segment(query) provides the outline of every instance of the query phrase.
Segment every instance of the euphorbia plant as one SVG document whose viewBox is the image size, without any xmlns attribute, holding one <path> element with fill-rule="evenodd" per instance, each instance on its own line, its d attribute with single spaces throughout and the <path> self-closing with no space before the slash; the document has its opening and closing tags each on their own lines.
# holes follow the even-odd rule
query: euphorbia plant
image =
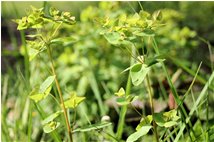
<svg viewBox="0 0 214 142">
<path fill-rule="evenodd" d="M 145 117 L 143 115 L 141 121 L 137 127 L 136 132 L 129 136 L 127 140 L 128 142 L 135 141 L 142 136 L 148 133 L 150 129 L 155 133 L 156 141 L 160 141 L 159 140 L 157 129 L 157 125 L 168 128 L 169 127 L 176 125 L 179 118 L 176 110 L 172 110 L 168 112 L 162 113 L 154 113 L 153 93 L 151 85 L 149 75 L 150 70 L 156 63 L 163 62 L 165 59 L 160 55 L 152 57 L 148 57 L 149 54 L 146 47 L 151 40 L 155 35 L 155 29 L 163 25 L 161 22 L 161 12 L 159 11 L 154 12 L 152 15 L 145 11 L 141 10 L 140 12 L 133 15 L 122 14 L 117 17 L 112 19 L 107 16 L 107 18 L 102 20 L 101 21 L 103 28 L 101 34 L 106 38 L 108 42 L 116 46 L 120 47 L 128 53 L 135 61 L 130 67 L 124 71 L 129 71 L 130 76 L 133 86 L 139 86 L 145 80 L 147 90 L 149 95 L 152 115 L 149 115 Z M 115 93 L 118 97 L 117 101 L 118 105 L 122 105 L 121 115 L 118 126 L 117 133 L 117 138 L 119 139 L 121 138 L 124 121 L 127 105 L 131 103 L 134 97 L 129 94 L 124 92 L 126 91 L 122 88 L 116 93 Z M 140 55 L 139 50 L 141 50 L 143 54 Z"/>
<path fill-rule="evenodd" d="M 42 84 L 38 86 L 34 86 L 29 96 L 31 99 L 37 103 L 45 99 L 48 95 L 52 96 L 61 109 L 51 115 L 42 121 L 44 132 L 49 133 L 53 131 L 59 127 L 60 123 L 56 119 L 59 115 L 63 113 L 65 120 L 70 141 L 72 141 L 72 132 L 69 119 L 68 118 L 67 109 L 71 108 L 74 109 L 86 98 L 84 97 L 79 97 L 73 92 L 68 100 L 64 101 L 63 96 L 59 82 L 57 76 L 55 69 L 54 60 L 51 53 L 55 51 L 52 49 L 52 45 L 59 42 L 57 35 L 57 33 L 62 25 L 63 24 L 71 25 L 75 24 L 75 17 L 69 12 L 61 12 L 51 7 L 48 12 L 44 12 L 44 8 L 38 9 L 32 7 L 31 11 L 29 12 L 28 16 L 23 17 L 22 19 L 18 19 L 14 20 L 18 25 L 17 29 L 20 30 L 31 29 L 35 29 L 35 33 L 27 36 L 33 40 L 27 40 L 27 45 L 29 60 L 32 61 L 35 57 L 39 56 L 42 52 L 46 52 L 46 54 L 49 58 L 50 66 L 52 73 Z M 60 100 L 60 104 L 55 96 L 50 93 L 55 81 Z M 51 34 L 49 36 L 46 31 Z"/>
</svg>

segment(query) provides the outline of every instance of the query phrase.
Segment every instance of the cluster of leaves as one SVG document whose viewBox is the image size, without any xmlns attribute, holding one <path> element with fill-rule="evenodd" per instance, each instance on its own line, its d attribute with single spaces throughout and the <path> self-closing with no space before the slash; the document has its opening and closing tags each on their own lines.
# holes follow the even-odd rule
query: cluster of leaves
<svg viewBox="0 0 214 142">
<path fill-rule="evenodd" d="M 154 29 L 160 26 L 161 26 L 161 21 L 160 23 L 161 15 L 160 11 L 155 12 L 153 15 L 150 15 L 149 13 L 142 10 L 138 13 L 133 14 L 135 15 L 128 15 L 124 13 L 117 17 L 114 17 L 114 19 L 111 19 L 108 17 L 105 19 L 101 21 L 104 30 L 100 32 L 105 36 L 105 37 L 111 44 L 115 44 L 120 45 L 129 43 L 134 42 L 140 37 L 149 36 L 154 36 L 155 32 L 154 33 Z"/>
<path fill-rule="evenodd" d="M 49 22 L 63 22 L 71 25 L 75 23 L 75 17 L 70 14 L 72 13 L 68 12 L 59 12 L 61 11 L 54 9 L 56 8 L 50 8 L 49 13 L 45 13 L 44 10 L 44 8 L 36 9 L 38 8 L 31 7 L 31 11 L 30 9 L 28 16 L 25 16 L 20 19 L 13 20 L 18 24 L 18 25 L 17 29 L 20 30 L 28 29 L 29 28 L 33 28 L 38 29 L 43 27 L 43 26 Z"/>
</svg>

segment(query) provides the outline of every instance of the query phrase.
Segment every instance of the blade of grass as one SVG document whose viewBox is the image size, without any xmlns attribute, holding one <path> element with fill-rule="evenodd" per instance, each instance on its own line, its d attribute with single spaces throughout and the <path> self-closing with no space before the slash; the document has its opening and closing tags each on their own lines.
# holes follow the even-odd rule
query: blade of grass
<svg viewBox="0 0 214 142">
<path fill-rule="evenodd" d="M 180 99 L 175 87 L 173 84 L 169 74 L 165 65 L 163 61 L 162 60 L 161 65 L 163 69 L 168 82 L 171 90 L 172 92 L 172 94 L 175 100 L 178 105 L 181 104 L 179 108 L 179 109 L 181 113 L 182 120 L 186 125 L 185 118 L 187 117 L 187 113 L 182 103 L 183 103 Z M 152 37 L 152 39 L 153 47 L 157 55 L 161 55 L 160 54 L 156 41 L 154 37 Z M 195 138 L 194 132 L 192 128 L 192 125 L 190 121 L 189 124 L 190 128 L 193 133 L 193 134 Z M 188 131 L 189 133 L 188 127 L 186 127 Z M 190 138 L 192 137 L 189 134 Z"/>
<path fill-rule="evenodd" d="M 38 112 L 41 118 L 44 119 L 47 117 L 46 113 L 44 111 L 41 106 L 37 103 L 37 105 L 34 101 L 33 104 L 35 108 Z M 54 141 L 58 142 L 62 142 L 60 137 L 58 133 L 56 131 L 52 131 L 50 134 L 51 136 L 54 140 Z"/>
<path fill-rule="evenodd" d="M 206 93 L 206 92 L 208 89 L 209 84 L 213 81 L 214 77 L 214 72 L 213 72 L 210 77 L 208 81 L 204 87 L 196 101 L 191 110 L 187 118 L 186 119 L 186 123 L 187 123 L 189 122 L 191 117 L 195 111 L 196 111 L 199 104 L 204 97 L 205 97 Z M 177 136 L 176 137 L 174 142 L 177 142 L 182 134 L 183 134 L 183 132 L 185 128 L 185 124 L 184 123 L 181 127 L 179 132 Z"/>
<path fill-rule="evenodd" d="M 98 86 L 96 79 L 92 70 L 91 68 L 90 74 L 89 72 L 88 78 L 91 88 L 94 93 L 96 100 L 97 98 L 99 109 L 100 109 L 100 113 L 102 116 L 105 115 L 106 112 L 104 106 L 103 107 L 103 102 L 101 96 Z"/>
<path fill-rule="evenodd" d="M 205 44 L 206 42 L 209 51 L 210 65 L 212 72 L 214 70 L 214 66 L 212 62 L 212 47 L 209 41 L 208 41 L 201 37 L 198 38 L 203 41 Z M 206 130 L 210 129 L 209 128 L 209 90 L 207 91 L 206 102 Z M 206 134 L 206 140 L 207 142 L 210 141 L 210 136 L 207 132 Z M 210 83 L 209 86 L 207 87 L 210 87 Z M 214 89 L 212 90 L 213 92 L 214 90 Z M 212 86 L 211 87 L 212 89 Z"/>
<path fill-rule="evenodd" d="M 28 142 L 32 142 L 31 141 L 32 127 L 33 127 L 32 122 L 32 104 L 30 101 L 29 108 L 29 113 L 28 126 Z"/>
<path fill-rule="evenodd" d="M 188 73 L 193 76 L 195 75 L 195 72 L 190 69 L 179 61 L 179 59 L 177 59 L 174 57 L 172 57 L 168 56 L 169 59 L 176 65 L 180 67 L 186 71 Z M 206 80 L 199 75 L 197 76 L 197 80 L 201 83 L 205 85 L 206 84 Z M 209 88 L 213 90 L 214 86 L 210 86 Z"/>
</svg>

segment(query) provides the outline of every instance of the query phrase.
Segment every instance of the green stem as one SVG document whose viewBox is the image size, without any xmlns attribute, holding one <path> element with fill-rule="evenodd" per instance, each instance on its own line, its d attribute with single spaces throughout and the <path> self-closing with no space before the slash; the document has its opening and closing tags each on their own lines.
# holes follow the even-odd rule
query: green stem
<svg viewBox="0 0 214 142">
<path fill-rule="evenodd" d="M 153 95 L 151 85 L 150 83 L 148 73 L 146 76 L 147 87 L 149 95 L 151 108 L 152 116 L 154 115 L 154 108 Z M 156 142 L 159 142 L 158 134 L 157 130 L 157 126 L 155 122 L 156 121 L 153 121 L 154 132 L 154 134 L 155 132 Z"/>
<path fill-rule="evenodd" d="M 68 133 L 70 141 L 72 142 L 73 140 L 72 141 L 72 136 L 70 124 L 69 122 L 67 113 L 64 102 L 61 89 L 58 81 L 54 66 L 54 64 L 50 48 L 47 44 L 47 47 L 48 53 L 51 63 L 51 67 L 53 75 L 55 75 L 55 81 L 58 92 L 59 93 L 60 101 L 61 102 L 64 115 L 66 123 Z"/>
<path fill-rule="evenodd" d="M 162 62 L 161 61 L 161 65 L 164 71 L 168 82 L 171 90 L 172 90 L 172 94 L 176 102 L 179 107 L 177 108 L 180 110 L 182 119 L 185 124 L 187 129 L 188 129 L 188 127 L 186 123 L 185 118 L 189 117 L 188 116 L 186 111 L 183 105 L 181 100 L 180 99 L 178 94 L 171 80 L 168 72 L 164 63 Z M 153 45 L 153 47 L 157 55 L 161 55 L 160 54 L 156 41 L 154 37 L 152 37 Z M 189 122 L 189 124 L 190 128 L 193 133 L 194 137 L 195 135 L 193 129 L 192 129 L 193 127 L 191 122 Z M 190 137 L 191 139 L 191 136 Z"/>
<path fill-rule="evenodd" d="M 120 112 L 119 124 L 118 124 L 116 136 L 117 139 L 120 140 L 122 136 L 123 129 L 125 118 L 125 117 L 127 110 L 127 105 L 123 105 L 125 106 L 122 106 L 122 108 Z M 127 97 L 130 93 L 131 87 L 131 81 L 130 72 L 129 75 L 126 87 L 126 95 Z"/>
</svg>

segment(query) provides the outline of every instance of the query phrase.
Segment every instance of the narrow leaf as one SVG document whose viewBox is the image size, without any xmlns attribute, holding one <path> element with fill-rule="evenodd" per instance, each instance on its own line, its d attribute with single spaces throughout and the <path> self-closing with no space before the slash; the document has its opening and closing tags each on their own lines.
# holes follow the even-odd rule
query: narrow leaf
<svg viewBox="0 0 214 142">
<path fill-rule="evenodd" d="M 73 134 L 75 132 L 87 132 L 88 131 L 100 129 L 108 126 L 112 124 L 113 123 L 107 122 L 106 122 L 99 124 L 95 124 L 81 128 L 76 128 L 78 129 L 73 130 Z"/>
<path fill-rule="evenodd" d="M 140 128 L 139 131 L 138 131 L 134 133 L 129 136 L 126 142 L 132 142 L 136 141 L 141 137 L 147 134 L 152 127 L 153 126 L 144 126 Z"/>
<path fill-rule="evenodd" d="M 62 111 L 58 111 L 54 113 L 47 117 L 42 121 L 42 125 L 44 125 L 52 121 L 62 113 L 64 112 Z"/>
<path fill-rule="evenodd" d="M 40 92 L 43 93 L 47 92 L 46 91 L 52 84 L 54 82 L 55 76 L 50 76 L 41 84 L 40 88 Z"/>
</svg>

